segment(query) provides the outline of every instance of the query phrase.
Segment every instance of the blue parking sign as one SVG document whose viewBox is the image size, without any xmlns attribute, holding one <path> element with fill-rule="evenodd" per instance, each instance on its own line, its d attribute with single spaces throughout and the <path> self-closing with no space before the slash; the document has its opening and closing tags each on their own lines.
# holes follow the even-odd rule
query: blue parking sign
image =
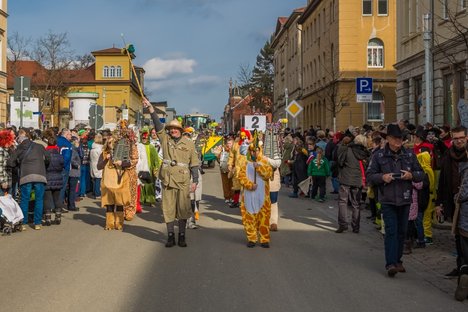
<svg viewBox="0 0 468 312">
<path fill-rule="evenodd" d="M 373 92 L 373 79 L 371 78 L 366 78 L 356 78 L 356 94 L 372 94 Z"/>
</svg>

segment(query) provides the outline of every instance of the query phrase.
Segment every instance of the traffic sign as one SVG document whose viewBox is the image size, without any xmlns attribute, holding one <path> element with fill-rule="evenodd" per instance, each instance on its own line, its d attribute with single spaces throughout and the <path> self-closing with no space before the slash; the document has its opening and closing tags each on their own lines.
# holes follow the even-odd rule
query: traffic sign
<svg viewBox="0 0 468 312">
<path fill-rule="evenodd" d="M 373 91 L 373 79 L 371 78 L 356 78 L 356 94 L 371 94 Z"/>
<path fill-rule="evenodd" d="M 286 112 L 289 114 L 294 118 L 295 118 L 301 113 L 303 109 L 301 105 L 294 100 L 290 102 L 286 108 Z"/>
<path fill-rule="evenodd" d="M 266 116 L 264 115 L 246 115 L 244 119 L 244 123 L 245 127 L 244 128 L 248 130 L 256 130 L 265 132 L 266 130 Z"/>
<path fill-rule="evenodd" d="M 356 101 L 359 103 L 363 103 L 372 102 L 373 84 L 373 79 L 371 78 L 366 77 L 362 77 L 360 78 L 356 78 Z"/>
</svg>

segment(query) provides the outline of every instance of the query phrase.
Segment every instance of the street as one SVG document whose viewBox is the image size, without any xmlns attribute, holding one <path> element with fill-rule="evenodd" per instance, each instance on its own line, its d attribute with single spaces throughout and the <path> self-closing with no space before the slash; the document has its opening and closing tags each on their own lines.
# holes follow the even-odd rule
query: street
<svg viewBox="0 0 468 312">
<path fill-rule="evenodd" d="M 166 230 L 159 205 L 155 208 L 148 207 L 131 222 L 125 223 L 123 232 L 103 230 L 105 212 L 94 199 L 85 199 L 78 204 L 81 208 L 79 212 L 65 214 L 61 226 L 43 227 L 42 231 L 27 230 L 8 237 L 0 237 L 2 284 L 0 292 L 1 311 L 360 311 L 468 311 L 468 303 L 455 302 L 453 295 L 457 281 L 444 279 L 443 275 L 455 266 L 455 257 L 450 253 L 454 246 L 438 247 L 436 238 L 434 246 L 416 250 L 404 259 L 407 273 L 400 273 L 393 279 L 387 277 L 384 266 L 383 239 L 366 218 L 368 211 L 363 211 L 361 233 L 336 234 L 337 201 L 330 196 L 323 205 L 307 199 L 291 199 L 287 197 L 288 189 L 282 189 L 279 201 L 280 213 L 279 232 L 272 232 L 271 249 L 247 248 L 239 211 L 224 204 L 218 168 L 206 170 L 203 187 L 204 195 L 198 230 L 187 230 L 187 248 L 165 248 Z"/>
</svg>

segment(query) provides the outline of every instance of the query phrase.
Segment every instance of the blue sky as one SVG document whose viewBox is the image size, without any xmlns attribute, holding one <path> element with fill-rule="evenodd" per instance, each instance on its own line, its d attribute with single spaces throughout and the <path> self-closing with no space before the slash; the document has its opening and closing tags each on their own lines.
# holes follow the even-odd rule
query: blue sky
<svg viewBox="0 0 468 312">
<path fill-rule="evenodd" d="M 123 46 L 121 35 L 123 32 L 126 42 L 134 44 L 137 57 L 133 63 L 146 69 L 145 83 L 151 101 L 168 101 L 168 105 L 176 108 L 178 115 L 197 111 L 210 114 L 218 121 L 228 98 L 228 83 L 230 78 L 237 79 L 240 64 L 249 64 L 253 68 L 258 52 L 275 29 L 277 16 L 289 16 L 293 9 L 307 5 L 305 0 L 107 0 L 82 0 L 78 1 L 60 0 L 9 0 L 8 5 L 8 30 L 10 34 L 16 31 L 22 36 L 34 40 L 51 31 L 55 33 L 67 32 L 71 47 L 75 53 L 81 55 L 96 50 Z"/>
</svg>

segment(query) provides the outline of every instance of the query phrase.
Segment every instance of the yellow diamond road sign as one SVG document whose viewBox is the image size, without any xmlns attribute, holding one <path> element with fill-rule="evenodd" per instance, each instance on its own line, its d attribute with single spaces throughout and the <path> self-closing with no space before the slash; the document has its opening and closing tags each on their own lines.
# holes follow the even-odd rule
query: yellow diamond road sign
<svg viewBox="0 0 468 312">
<path fill-rule="evenodd" d="M 302 112 L 303 109 L 301 105 L 299 104 L 294 100 L 290 102 L 286 108 L 286 112 L 290 114 L 293 118 L 297 117 L 298 114 Z"/>
</svg>

